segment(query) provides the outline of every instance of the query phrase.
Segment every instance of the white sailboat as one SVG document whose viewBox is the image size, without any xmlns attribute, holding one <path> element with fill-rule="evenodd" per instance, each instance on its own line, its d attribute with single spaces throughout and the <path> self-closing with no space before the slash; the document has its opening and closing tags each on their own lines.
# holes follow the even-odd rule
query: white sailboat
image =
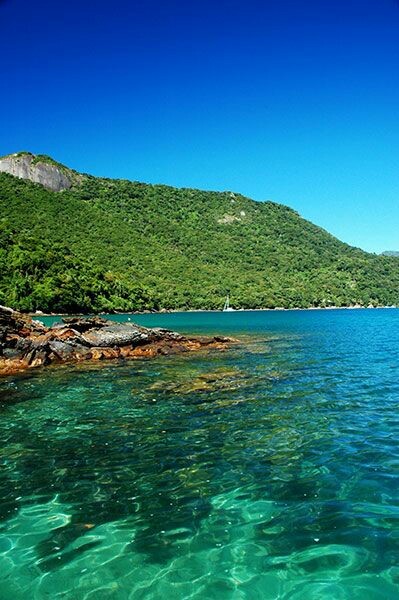
<svg viewBox="0 0 399 600">
<path fill-rule="evenodd" d="M 223 311 L 226 312 L 234 311 L 234 308 L 230 307 L 229 300 L 229 294 L 227 294 L 226 300 L 223 309 Z"/>
</svg>

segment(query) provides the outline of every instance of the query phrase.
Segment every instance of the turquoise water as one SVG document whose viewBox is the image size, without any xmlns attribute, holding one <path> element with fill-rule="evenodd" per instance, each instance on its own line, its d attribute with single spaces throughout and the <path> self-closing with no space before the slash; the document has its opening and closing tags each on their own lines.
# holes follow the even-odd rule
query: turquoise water
<svg viewBox="0 0 399 600">
<path fill-rule="evenodd" d="M 233 334 L 243 342 L 227 352 L 208 352 L 123 363 L 47 368 L 0 381 L 0 441 L 2 464 L 0 475 L 0 599 L 192 599 L 383 600 L 399 598 L 399 310 L 335 310 L 315 311 L 174 314 L 134 316 L 133 320 L 187 332 Z"/>
</svg>

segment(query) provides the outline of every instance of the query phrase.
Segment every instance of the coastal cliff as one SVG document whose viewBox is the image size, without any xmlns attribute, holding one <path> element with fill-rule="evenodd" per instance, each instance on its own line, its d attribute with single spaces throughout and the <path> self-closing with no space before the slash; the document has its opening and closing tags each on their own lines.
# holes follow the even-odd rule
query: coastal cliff
<svg viewBox="0 0 399 600">
<path fill-rule="evenodd" d="M 11 375 L 32 368 L 45 366 L 54 363 L 68 363 L 109 359 L 121 359 L 150 358 L 156 355 L 165 355 L 191 351 L 207 348 L 223 349 L 232 339 L 223 337 L 187 337 L 166 329 L 158 328 L 145 328 L 132 323 L 117 323 L 97 316 L 85 318 L 77 317 L 64 318 L 62 323 L 57 323 L 49 328 L 28 316 L 4 306 L 0 306 L 0 376 Z"/>
</svg>

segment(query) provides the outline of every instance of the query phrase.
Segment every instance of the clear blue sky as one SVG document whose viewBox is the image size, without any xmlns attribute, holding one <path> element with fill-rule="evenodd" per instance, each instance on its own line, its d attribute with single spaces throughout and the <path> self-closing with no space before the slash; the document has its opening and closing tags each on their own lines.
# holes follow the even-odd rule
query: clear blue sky
<svg viewBox="0 0 399 600">
<path fill-rule="evenodd" d="M 64 1 L 0 0 L 1 91 L 0 154 L 23 150 L 49 154 L 73 168 L 93 174 L 208 189 L 239 191 L 257 200 L 270 199 L 291 206 L 344 241 L 371 251 L 399 248 L 399 2 L 395 0 L 119 0 L 72 0 Z"/>
</svg>

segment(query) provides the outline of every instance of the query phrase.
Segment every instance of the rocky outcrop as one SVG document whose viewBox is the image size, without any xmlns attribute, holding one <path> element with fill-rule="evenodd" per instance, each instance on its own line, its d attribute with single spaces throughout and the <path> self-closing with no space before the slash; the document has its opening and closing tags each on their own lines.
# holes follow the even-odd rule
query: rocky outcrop
<svg viewBox="0 0 399 600">
<path fill-rule="evenodd" d="M 146 342 L 150 339 L 150 333 L 142 330 L 129 322 L 122 327 L 118 324 L 109 325 L 96 329 L 87 331 L 83 336 L 84 341 L 91 347 L 108 347 L 132 345 L 140 345 Z"/>
<path fill-rule="evenodd" d="M 25 315 L 6 307 L 0 306 L 0 375 L 10 375 L 29 368 L 39 367 L 55 363 L 78 362 L 88 360 L 149 358 L 161 354 L 170 354 L 197 350 L 204 347 L 222 349 L 232 340 L 224 337 L 204 338 L 196 338 L 186 337 L 170 330 L 159 328 L 145 328 L 132 323 L 117 323 L 99 317 L 83 318 L 64 318 L 62 323 L 58 323 L 49 328 Z"/>
<path fill-rule="evenodd" d="M 26 179 L 40 184 L 53 191 L 59 191 L 71 188 L 72 182 L 61 167 L 46 160 L 29 153 L 20 153 L 7 156 L 0 159 L 0 172 L 5 172 L 22 179 Z"/>
</svg>

